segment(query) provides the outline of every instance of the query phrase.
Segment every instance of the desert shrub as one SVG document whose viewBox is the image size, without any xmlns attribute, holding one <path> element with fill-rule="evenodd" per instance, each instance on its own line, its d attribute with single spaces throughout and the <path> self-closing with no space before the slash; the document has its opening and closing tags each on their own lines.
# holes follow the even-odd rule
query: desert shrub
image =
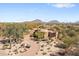
<svg viewBox="0 0 79 59">
<path fill-rule="evenodd" d="M 50 47 L 48 47 L 47 50 L 50 50 Z"/>
<path fill-rule="evenodd" d="M 43 47 L 44 47 L 44 43 L 43 45 L 40 46 Z"/>
<path fill-rule="evenodd" d="M 75 28 L 74 28 L 70 26 L 66 28 L 66 26 L 64 30 L 63 28 L 63 31 L 61 33 L 62 36 L 60 37 L 61 41 L 63 41 L 66 46 L 68 47 L 72 45 L 79 45 L 77 43 L 79 42 L 79 38 L 78 34 L 75 30 Z M 60 35 L 59 34 L 59 36 L 60 36 Z"/>
<path fill-rule="evenodd" d="M 47 41 L 49 39 L 42 39 L 42 41 Z"/>
<path fill-rule="evenodd" d="M 33 37 L 37 39 L 34 40 L 40 41 L 38 40 L 43 40 L 44 36 L 44 32 L 38 31 L 37 31 L 33 33 Z"/>
<path fill-rule="evenodd" d="M 48 53 L 44 52 L 41 54 L 45 55 Z"/>
<path fill-rule="evenodd" d="M 74 30 L 77 32 L 79 32 L 79 27 L 75 27 Z"/>
<path fill-rule="evenodd" d="M 7 43 L 8 44 L 4 44 L 2 48 L 3 50 L 8 49 L 10 49 L 10 45 Z"/>
<path fill-rule="evenodd" d="M 43 51 L 43 49 L 40 49 L 40 51 Z"/>
<path fill-rule="evenodd" d="M 78 56 L 79 56 L 79 48 L 76 49 L 72 51 L 70 50 L 67 51 L 66 55 Z"/>
<path fill-rule="evenodd" d="M 12 52 L 15 52 L 15 54 L 18 54 L 18 50 L 16 49 Z"/>
<path fill-rule="evenodd" d="M 57 56 L 53 53 L 48 54 L 51 56 Z"/>
<path fill-rule="evenodd" d="M 64 49 L 68 47 L 66 45 L 61 43 L 62 44 L 56 44 L 55 47 L 62 48 Z"/>
<path fill-rule="evenodd" d="M 77 35 L 74 33 L 77 33 L 73 30 L 66 30 L 67 35 L 71 37 L 72 37 Z"/>
<path fill-rule="evenodd" d="M 50 41 L 46 41 L 47 45 L 48 44 L 52 43 Z"/>
<path fill-rule="evenodd" d="M 26 27 L 29 29 L 38 28 L 40 24 L 38 23 L 30 22 L 26 24 Z"/>
<path fill-rule="evenodd" d="M 38 44 L 39 44 L 39 41 L 35 42 Z"/>
<path fill-rule="evenodd" d="M 79 41 L 77 37 L 72 37 L 72 38 L 68 36 L 64 36 L 66 37 L 62 38 L 62 40 L 67 47 L 71 46 L 72 45 L 77 45 L 77 41 L 78 43 Z"/>
<path fill-rule="evenodd" d="M 41 25 L 38 27 L 41 28 L 45 29 L 45 26 Z"/>
</svg>

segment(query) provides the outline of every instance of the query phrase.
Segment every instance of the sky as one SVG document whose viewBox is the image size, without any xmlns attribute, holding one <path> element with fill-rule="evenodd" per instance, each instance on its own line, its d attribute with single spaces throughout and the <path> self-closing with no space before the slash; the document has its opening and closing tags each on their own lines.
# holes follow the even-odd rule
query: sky
<svg viewBox="0 0 79 59">
<path fill-rule="evenodd" d="M 18 22 L 29 21 L 37 19 L 39 19 L 46 22 L 49 21 L 53 20 L 57 20 L 61 22 L 75 22 L 79 21 L 79 4 L 77 3 L 78 4 L 70 3 L 15 3 L 17 4 L 13 3 L 0 3 L 0 22 Z"/>
</svg>

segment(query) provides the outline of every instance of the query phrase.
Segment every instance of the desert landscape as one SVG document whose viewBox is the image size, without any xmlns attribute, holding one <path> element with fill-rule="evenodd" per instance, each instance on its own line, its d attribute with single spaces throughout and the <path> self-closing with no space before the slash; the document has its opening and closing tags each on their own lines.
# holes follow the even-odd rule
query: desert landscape
<svg viewBox="0 0 79 59">
<path fill-rule="evenodd" d="M 78 17 L 79 13 L 79 4 L 73 3 L 0 3 L 0 56 L 79 56 L 79 15 Z"/>
<path fill-rule="evenodd" d="M 28 22 L 14 23 L 0 23 L 0 55 L 2 56 L 6 55 L 9 56 L 7 55 L 16 56 L 66 56 L 77 55 L 75 56 L 79 55 L 79 49 L 78 44 L 79 46 L 78 42 L 79 44 L 79 24 L 74 23 L 70 24 L 72 23 L 65 24 L 67 23 L 57 23 L 53 21 L 51 22 L 53 23 L 46 22 L 48 23 L 43 23 L 42 21 L 37 19 L 37 20 L 32 21 Z"/>
</svg>

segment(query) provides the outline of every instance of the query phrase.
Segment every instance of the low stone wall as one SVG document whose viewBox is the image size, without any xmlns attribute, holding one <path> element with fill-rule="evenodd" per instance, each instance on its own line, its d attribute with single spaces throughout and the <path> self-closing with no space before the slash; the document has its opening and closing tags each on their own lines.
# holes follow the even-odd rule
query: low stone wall
<svg viewBox="0 0 79 59">
<path fill-rule="evenodd" d="M 51 38 L 53 38 L 57 39 L 58 35 L 58 32 L 46 29 L 36 29 L 36 28 L 33 30 L 29 32 L 31 32 L 30 36 L 31 35 L 37 30 L 40 30 L 41 32 L 45 32 L 44 39 L 48 39 L 51 35 Z M 49 33 L 51 33 L 50 35 L 49 37 Z"/>
</svg>

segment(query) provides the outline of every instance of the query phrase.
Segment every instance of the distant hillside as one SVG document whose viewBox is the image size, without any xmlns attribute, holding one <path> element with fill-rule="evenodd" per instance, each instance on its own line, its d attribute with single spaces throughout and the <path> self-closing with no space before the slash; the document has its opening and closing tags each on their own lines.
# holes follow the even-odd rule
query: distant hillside
<svg viewBox="0 0 79 59">
<path fill-rule="evenodd" d="M 36 19 L 30 22 L 38 23 L 42 23 L 43 22 L 39 19 Z"/>
<path fill-rule="evenodd" d="M 53 20 L 46 22 L 39 19 L 34 19 L 36 20 L 29 21 L 17 22 L 0 22 L 1 23 L 35 23 L 48 24 L 79 24 L 79 21 L 75 22 L 60 22 L 57 20 Z"/>
<path fill-rule="evenodd" d="M 79 24 L 79 21 L 78 21 L 76 22 L 75 23 L 75 24 Z"/>
<path fill-rule="evenodd" d="M 56 24 L 60 23 L 60 22 L 56 20 L 52 20 L 46 23 L 51 24 Z"/>
</svg>

